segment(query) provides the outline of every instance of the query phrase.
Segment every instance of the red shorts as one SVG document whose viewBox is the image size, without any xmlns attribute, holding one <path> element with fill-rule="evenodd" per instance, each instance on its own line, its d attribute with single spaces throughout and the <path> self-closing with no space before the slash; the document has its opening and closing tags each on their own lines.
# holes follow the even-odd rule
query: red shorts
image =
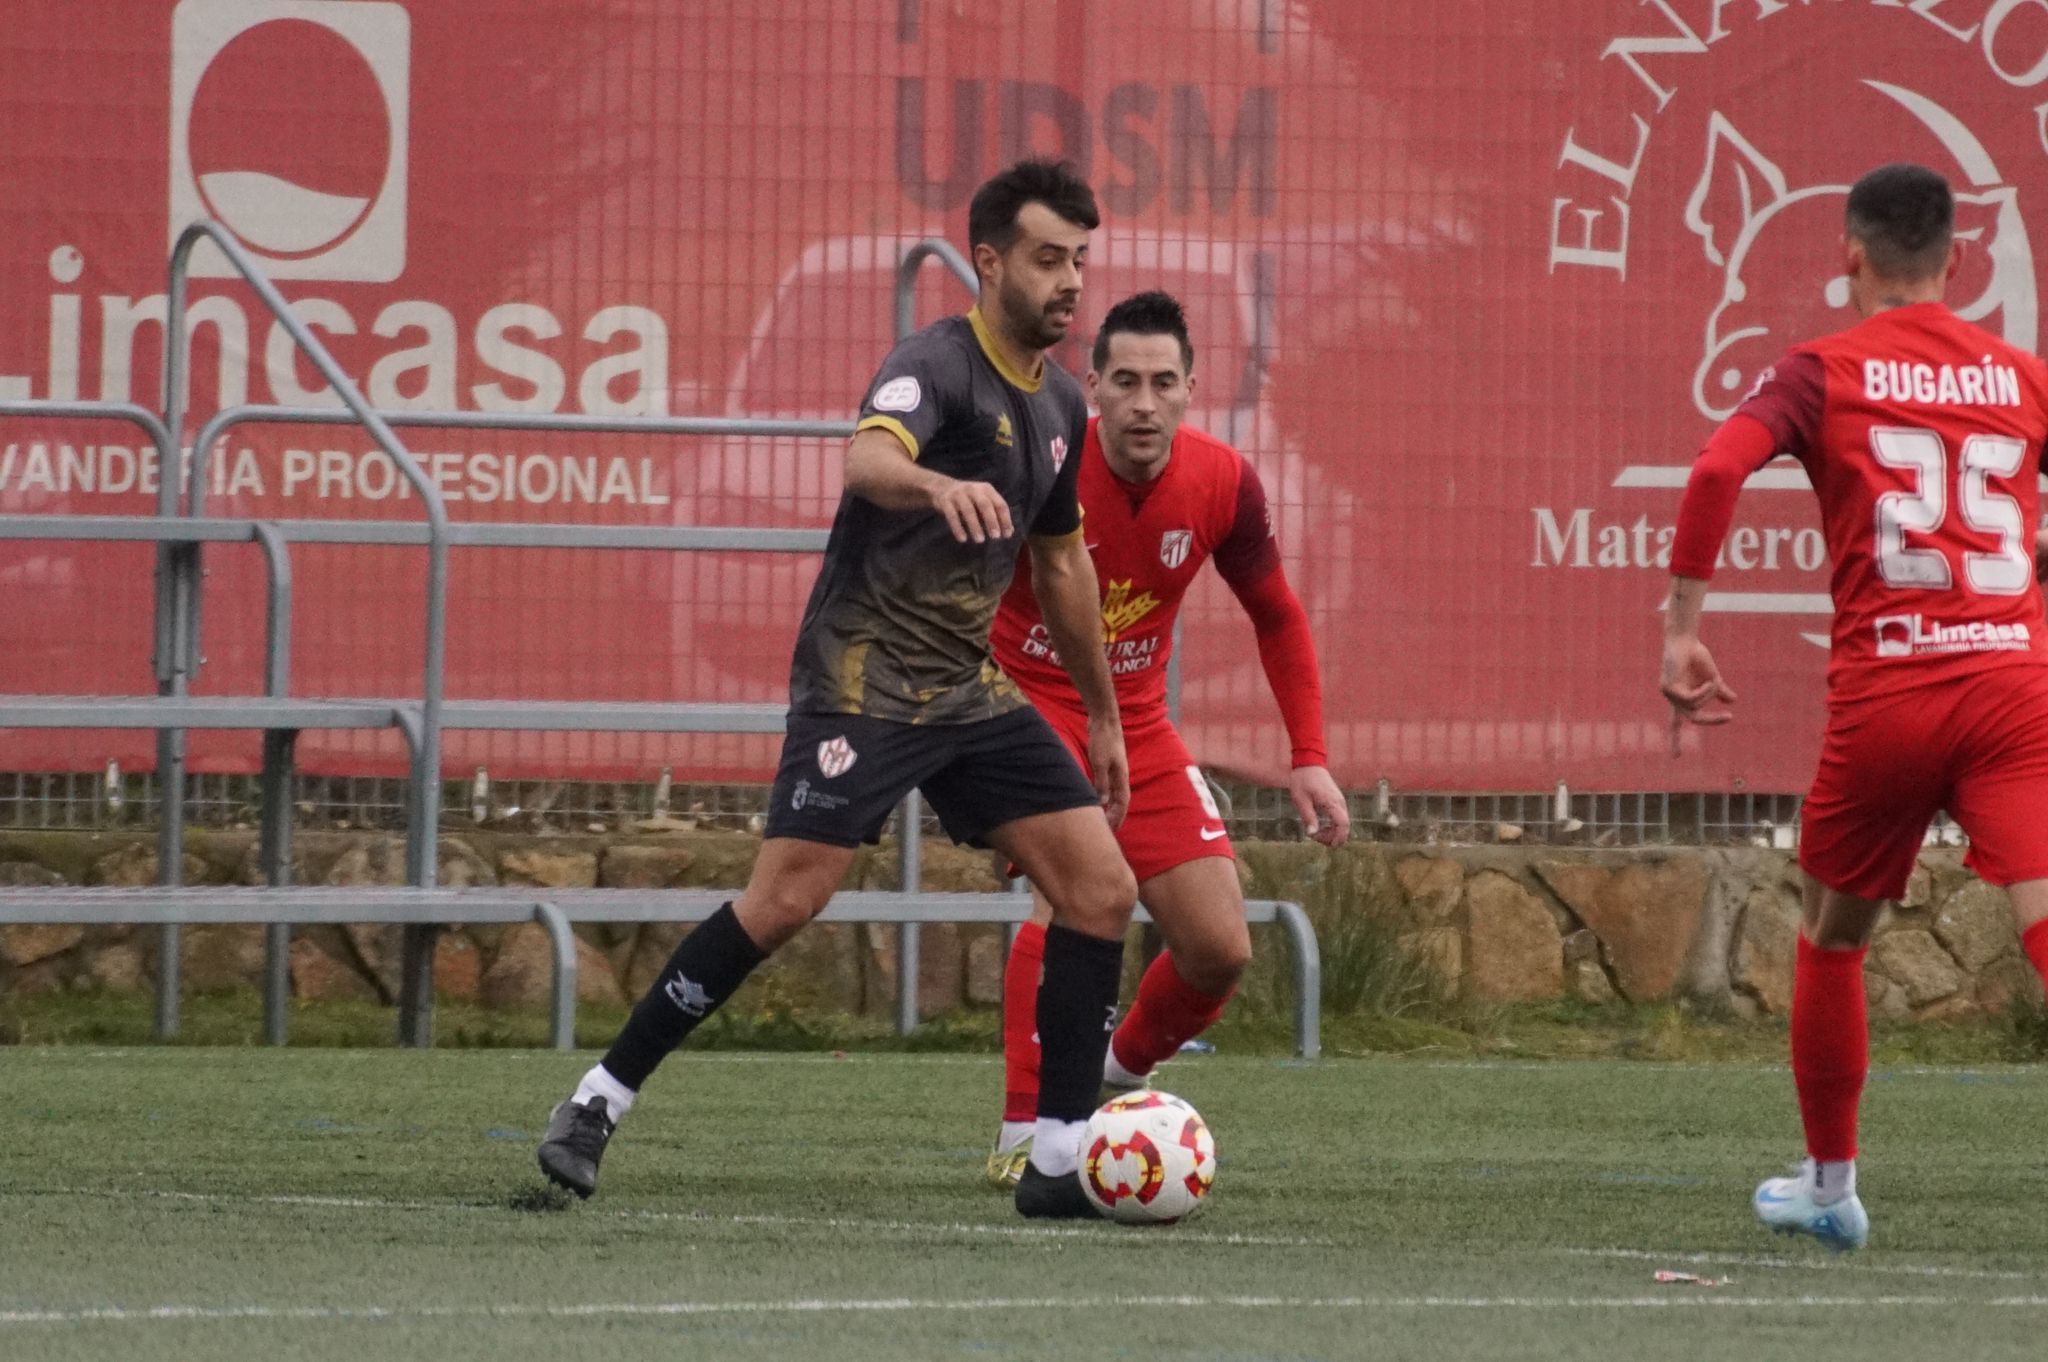
<svg viewBox="0 0 2048 1362">
<path fill-rule="evenodd" d="M 2048 685 L 2048 667 L 2004 667 L 1962 680 L 1832 707 L 1816 778 L 1802 812 L 1800 865 L 1827 887 L 1865 899 L 1896 899 L 1903 894 L 1932 816 L 1944 807 L 1971 839 L 1967 862 L 1983 879 L 1999 887 L 2048 875 Z"/>
<path fill-rule="evenodd" d="M 1177 731 L 1163 713 L 1125 726 L 1124 734 L 1131 781 L 1130 809 L 1115 836 L 1138 882 L 1202 857 L 1231 857 L 1233 853 L 1225 825 L 1206 781 Z M 1088 752 L 1086 713 L 1048 704 L 1042 712 L 1092 779 Z"/>
</svg>

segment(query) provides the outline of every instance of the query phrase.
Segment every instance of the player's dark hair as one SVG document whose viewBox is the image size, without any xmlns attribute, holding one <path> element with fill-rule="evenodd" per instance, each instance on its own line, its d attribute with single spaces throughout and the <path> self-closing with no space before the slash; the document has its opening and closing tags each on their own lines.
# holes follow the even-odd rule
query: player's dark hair
<svg viewBox="0 0 2048 1362">
<path fill-rule="evenodd" d="M 1100 218 L 1092 189 L 1069 162 L 1046 159 L 1024 159 L 1011 165 L 978 187 L 969 205 L 968 227 L 970 249 L 987 243 L 999 252 L 1006 251 L 1019 236 L 1018 215 L 1027 203 L 1040 203 L 1064 220 L 1092 231 L 1099 226 Z"/>
<path fill-rule="evenodd" d="M 1092 354 L 1092 366 L 1100 374 L 1108 362 L 1110 336 L 1119 333 L 1171 336 L 1179 342 L 1184 369 L 1192 370 L 1194 353 L 1183 308 L 1175 298 L 1163 291 L 1150 290 L 1127 297 L 1113 306 L 1105 316 L 1095 338 Z"/>
<path fill-rule="evenodd" d="M 1863 245 L 1872 268 L 1882 277 L 1904 281 L 1923 279 L 1939 273 L 1947 262 L 1954 228 L 1954 198 L 1948 182 L 1938 172 L 1916 164 L 1894 162 L 1864 174 L 1849 191 L 1846 209 L 1846 231 Z"/>
</svg>

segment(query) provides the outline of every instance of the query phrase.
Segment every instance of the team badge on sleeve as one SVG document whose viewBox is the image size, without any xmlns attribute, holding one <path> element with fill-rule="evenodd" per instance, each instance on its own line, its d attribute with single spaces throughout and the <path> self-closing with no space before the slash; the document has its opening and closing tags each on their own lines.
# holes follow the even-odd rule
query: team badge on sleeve
<svg viewBox="0 0 2048 1362">
<path fill-rule="evenodd" d="M 888 381 L 877 390 L 871 404 L 876 410 L 908 413 L 917 409 L 921 401 L 921 389 L 916 377 L 906 375 Z"/>
<path fill-rule="evenodd" d="M 820 743 L 817 750 L 817 760 L 820 771 L 828 779 L 835 778 L 845 773 L 857 761 L 857 754 L 843 735 Z"/>
<path fill-rule="evenodd" d="M 1160 547 L 1160 561 L 1167 570 L 1177 569 L 1188 559 L 1192 543 L 1192 531 L 1184 529 L 1166 531 L 1162 536 Z"/>
</svg>

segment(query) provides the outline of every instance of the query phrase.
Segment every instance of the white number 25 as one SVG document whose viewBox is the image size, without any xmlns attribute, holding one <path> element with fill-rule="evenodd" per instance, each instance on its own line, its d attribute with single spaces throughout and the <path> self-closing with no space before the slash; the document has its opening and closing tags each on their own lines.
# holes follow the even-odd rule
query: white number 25
<svg viewBox="0 0 2048 1362">
<path fill-rule="evenodd" d="M 1936 533 L 1947 517 L 1949 482 L 1946 447 L 1938 432 L 1917 428 L 1876 427 L 1870 431 L 1870 445 L 1878 463 L 1915 473 L 1915 488 L 1885 492 L 1876 501 L 1877 562 L 1882 579 L 1892 587 L 1944 589 L 1954 585 L 1950 558 L 1939 548 L 1910 546 L 1907 535 Z M 2016 476 L 2025 460 L 2026 442 L 2015 437 L 1978 433 L 1966 438 L 1960 453 L 1960 513 L 1969 529 L 1999 536 L 1999 547 L 1991 552 L 1965 551 L 1961 555 L 1968 588 L 1981 594 L 2016 595 L 2026 592 L 2035 574 L 2030 538 L 2018 500 L 1991 487 L 1990 478 Z"/>
</svg>

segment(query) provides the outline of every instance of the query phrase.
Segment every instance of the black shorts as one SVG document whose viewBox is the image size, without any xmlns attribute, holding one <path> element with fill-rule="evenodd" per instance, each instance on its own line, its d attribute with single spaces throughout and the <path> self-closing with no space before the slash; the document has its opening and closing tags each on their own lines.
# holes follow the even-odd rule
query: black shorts
<svg viewBox="0 0 2048 1362">
<path fill-rule="evenodd" d="M 1061 740 L 1036 709 L 1026 706 L 1001 717 L 962 724 L 916 725 L 858 715 L 792 713 L 767 816 L 766 835 L 847 847 L 877 841 L 888 816 L 912 788 L 921 790 L 954 842 L 984 848 L 989 831 L 1022 817 L 1097 805 L 1098 795 Z"/>
</svg>

